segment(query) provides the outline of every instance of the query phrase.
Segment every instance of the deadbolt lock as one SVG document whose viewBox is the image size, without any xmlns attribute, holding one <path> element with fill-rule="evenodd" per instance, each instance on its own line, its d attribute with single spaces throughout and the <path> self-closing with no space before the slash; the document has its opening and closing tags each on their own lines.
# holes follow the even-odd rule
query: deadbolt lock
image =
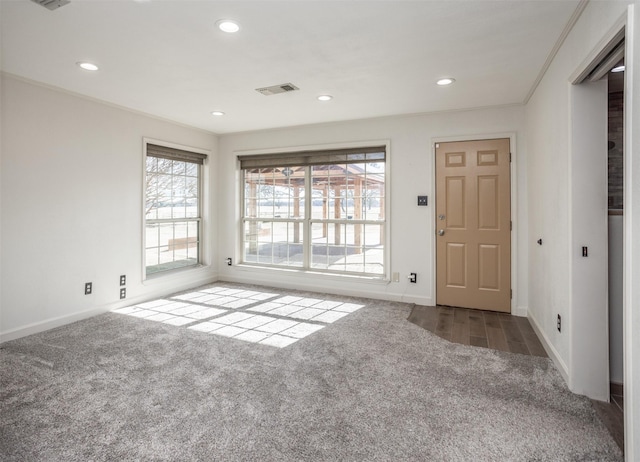
<svg viewBox="0 0 640 462">
<path fill-rule="evenodd" d="M 440 220 L 444 220 L 445 219 L 445 215 L 441 214 L 442 215 L 438 215 L 438 219 Z"/>
</svg>

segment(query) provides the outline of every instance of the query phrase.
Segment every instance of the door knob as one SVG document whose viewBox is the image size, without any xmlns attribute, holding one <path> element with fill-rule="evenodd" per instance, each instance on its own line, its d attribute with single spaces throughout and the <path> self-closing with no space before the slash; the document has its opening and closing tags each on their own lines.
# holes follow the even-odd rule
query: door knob
<svg viewBox="0 0 640 462">
<path fill-rule="evenodd" d="M 444 229 L 440 229 L 438 232 L 439 237 L 440 236 L 443 236 L 445 233 Z"/>
</svg>

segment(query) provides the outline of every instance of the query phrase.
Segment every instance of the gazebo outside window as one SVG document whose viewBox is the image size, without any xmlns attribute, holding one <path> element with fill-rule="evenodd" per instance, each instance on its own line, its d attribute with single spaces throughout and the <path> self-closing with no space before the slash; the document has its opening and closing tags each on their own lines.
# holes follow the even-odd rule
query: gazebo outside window
<svg viewBox="0 0 640 462">
<path fill-rule="evenodd" d="M 252 156 L 240 158 L 244 175 L 243 262 L 250 264 L 290 267 L 304 269 L 385 277 L 385 166 L 386 150 L 384 146 L 372 148 L 283 154 L 279 157 Z"/>
</svg>

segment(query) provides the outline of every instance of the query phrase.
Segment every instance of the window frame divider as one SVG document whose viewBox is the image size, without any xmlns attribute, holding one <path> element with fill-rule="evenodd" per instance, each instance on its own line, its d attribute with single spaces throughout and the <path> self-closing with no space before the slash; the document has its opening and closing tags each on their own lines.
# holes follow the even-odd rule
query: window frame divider
<svg viewBox="0 0 640 462">
<path fill-rule="evenodd" d="M 312 240 L 310 218 L 312 208 L 312 189 L 313 187 L 311 175 L 311 166 L 305 166 L 305 179 L 309 179 L 305 182 L 305 186 L 304 190 L 305 194 L 305 215 L 303 219 L 303 235 L 302 239 L 303 247 L 303 267 L 307 269 L 311 268 L 311 255 L 313 243 Z"/>
</svg>

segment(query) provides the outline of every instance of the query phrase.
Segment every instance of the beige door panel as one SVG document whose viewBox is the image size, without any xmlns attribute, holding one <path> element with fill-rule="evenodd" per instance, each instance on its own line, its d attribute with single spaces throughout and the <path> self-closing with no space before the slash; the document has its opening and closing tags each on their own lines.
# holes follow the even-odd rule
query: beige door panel
<svg viewBox="0 0 640 462">
<path fill-rule="evenodd" d="M 511 269 L 510 164 L 508 139 L 487 140 L 443 143 L 436 144 L 436 225 L 438 232 L 436 250 L 437 284 L 437 304 L 507 312 L 511 310 Z"/>
</svg>

